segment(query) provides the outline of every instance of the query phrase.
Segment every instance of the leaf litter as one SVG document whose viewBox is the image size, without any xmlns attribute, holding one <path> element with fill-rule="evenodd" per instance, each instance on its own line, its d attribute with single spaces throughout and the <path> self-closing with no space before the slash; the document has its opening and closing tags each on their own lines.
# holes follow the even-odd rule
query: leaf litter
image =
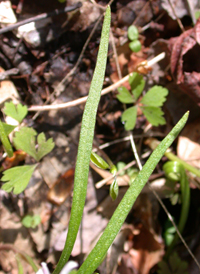
<svg viewBox="0 0 200 274">
<path fill-rule="evenodd" d="M 164 134 L 189 107 L 191 111 L 191 122 L 183 132 L 178 141 L 177 152 L 180 157 L 191 162 L 195 159 L 197 166 L 198 162 L 196 154 L 198 150 L 198 118 L 200 113 L 198 107 L 199 70 L 198 66 L 199 54 L 199 20 L 193 28 L 190 22 L 184 23 L 183 16 L 191 16 L 187 6 L 180 0 L 180 6 L 176 8 L 176 2 L 171 1 L 175 8 L 175 16 L 167 0 L 163 2 L 161 7 L 160 1 L 154 1 L 153 7 L 151 1 L 117 1 L 112 10 L 113 18 L 113 31 L 117 48 L 119 66 L 123 75 L 136 70 L 138 65 L 153 51 L 155 57 L 159 52 L 154 51 L 153 44 L 163 42 L 167 55 L 164 61 L 152 67 L 152 71 L 147 71 L 145 76 L 146 87 L 141 83 L 142 89 L 133 93 L 136 100 L 144 87 L 144 95 L 140 102 L 144 104 L 148 103 L 148 107 L 158 107 L 169 89 L 169 94 L 163 110 L 168 125 L 147 130 L 148 122 L 140 112 L 135 113 L 139 115 L 135 121 L 134 135 L 139 135 L 138 150 L 143 150 L 142 142 L 145 128 L 149 134 L 156 134 L 156 130 Z M 31 134 L 27 134 L 27 138 L 20 143 L 20 133 L 16 133 L 16 147 L 24 150 L 38 160 L 48 152 L 52 146 L 51 137 L 55 141 L 56 145 L 53 151 L 43 159 L 38 168 L 34 172 L 27 188 L 21 196 L 6 193 L 1 190 L 1 256 L 6 259 L 1 261 L 1 272 L 7 272 L 16 273 L 17 266 L 11 246 L 23 249 L 38 263 L 47 258 L 47 262 L 54 266 L 57 261 L 57 253 L 62 250 L 64 243 L 70 212 L 72 193 L 67 196 L 61 204 L 56 205 L 48 201 L 48 193 L 64 176 L 69 169 L 74 168 L 82 110 L 82 105 L 68 110 L 51 111 L 46 114 L 42 112 L 36 121 L 32 120 L 33 116 L 29 115 L 25 122 L 34 128 Z M 21 41 L 4 33 L 0 46 L 4 56 L 0 56 L 4 69 L 17 68 L 20 72 L 16 79 L 13 75 L 11 83 L 19 90 L 16 98 L 24 105 L 43 104 L 45 100 L 52 102 L 51 94 L 54 88 L 73 67 L 86 40 L 93 24 L 102 12 L 97 6 L 86 1 L 81 9 L 80 15 L 76 11 L 65 26 L 66 17 L 54 18 L 55 28 L 64 24 L 66 33 L 63 37 L 59 30 L 53 42 L 46 44 L 47 39 L 37 40 L 41 48 L 35 47 L 31 40 Z M 150 192 L 142 194 L 123 227 L 119 236 L 120 240 L 115 242 L 103 264 L 100 273 L 104 273 L 105 269 L 118 269 L 116 273 L 138 272 L 143 273 L 156 273 L 155 265 L 161 260 L 164 253 L 164 244 L 161 233 L 163 218 L 159 219 L 157 203 Z M 93 244 L 105 226 L 112 212 L 128 186 L 119 187 L 119 196 L 114 203 L 108 195 L 108 190 L 106 186 L 97 191 L 93 186 L 99 179 L 96 174 L 91 173 L 90 177 L 82 230 L 75 246 L 72 256 L 81 262 L 81 255 L 88 254 Z M 106 95 L 101 101 L 97 117 L 95 144 L 97 145 L 124 137 L 124 130 L 120 115 L 123 111 L 123 107 L 116 99 L 116 93 Z M 80 63 L 79 69 L 67 88 L 53 103 L 60 103 L 70 101 L 80 97 L 83 91 L 83 85 L 91 81 L 98 45 L 99 28 L 84 53 L 85 61 Z M 133 158 L 131 148 L 127 141 L 115 146 L 107 147 L 106 152 L 116 164 L 120 161 L 130 162 Z M 142 50 L 138 53 L 131 52 L 128 46 L 128 40 L 123 45 L 123 40 L 127 33 L 127 27 L 134 22 L 139 29 L 139 38 L 142 44 Z M 22 7 L 22 12 L 32 11 L 33 15 L 52 10 L 55 6 L 61 4 L 50 1 L 48 7 L 39 3 L 37 8 L 29 1 Z M 27 214 L 34 216 L 40 216 L 41 221 L 36 228 L 25 228 L 20 220 Z M 115 62 L 109 57 L 105 85 L 109 84 L 108 76 L 114 82 L 118 81 Z M 184 27 L 190 29 L 181 34 L 176 20 L 176 16 L 183 20 Z M 49 37 L 44 25 L 39 31 L 42 37 Z M 22 259 L 24 271 L 28 273 L 34 273 L 29 267 Z M 47 143 L 46 152 L 40 152 L 39 143 Z M 152 96 L 157 98 L 157 105 L 149 105 Z M 152 123 L 150 114 L 153 109 L 146 109 L 149 122 Z M 22 160 L 26 165 L 32 162 L 29 156 Z M 32 151 L 27 151 L 26 142 L 32 143 Z M 162 177 L 162 166 L 158 165 L 157 174 Z M 186 143 L 182 136 L 193 143 L 194 147 L 190 149 L 191 145 Z M 160 28 L 152 27 L 156 17 Z M 169 263 L 174 267 L 172 260 L 179 261 L 174 254 Z M 12 94 L 12 89 L 7 86 L 8 99 Z M 125 91 L 128 96 L 126 103 L 132 101 L 133 97 Z M 148 97 L 148 90 L 155 89 L 154 94 Z M 152 87 L 156 84 L 164 87 L 160 90 Z M 124 86 L 129 90 L 131 83 L 127 82 Z M 188 236 L 191 227 L 189 225 L 185 232 Z M 35 129 L 40 133 L 36 141 Z M 6 244 L 10 244 L 10 251 L 6 251 Z M 107 198 L 105 207 L 100 202 Z M 194 99 L 192 102 L 182 90 Z M 49 31 L 53 27 L 53 23 L 49 22 Z M 62 194 L 54 193 L 59 200 Z M 74 1 L 68 1 L 67 5 L 72 5 Z M 13 179 L 18 179 L 19 175 L 15 174 Z M 197 200 L 193 214 L 198 207 Z M 198 184 L 193 188 L 198 192 Z M 147 23 L 150 27 L 145 30 Z M 194 236 L 198 232 L 194 229 Z M 18 61 L 20 57 L 24 62 Z M 196 135 L 191 137 L 193 131 Z"/>
</svg>

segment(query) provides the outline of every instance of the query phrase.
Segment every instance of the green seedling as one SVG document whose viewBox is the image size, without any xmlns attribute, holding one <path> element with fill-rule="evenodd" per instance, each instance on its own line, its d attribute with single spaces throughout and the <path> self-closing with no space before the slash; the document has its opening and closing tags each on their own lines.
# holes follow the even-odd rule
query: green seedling
<svg viewBox="0 0 200 274">
<path fill-rule="evenodd" d="M 167 178 L 172 181 L 179 182 L 180 182 L 181 198 L 181 210 L 180 217 L 178 225 L 178 229 L 180 233 L 182 233 L 186 223 L 188 216 L 190 204 L 190 190 L 189 183 L 185 170 L 184 166 L 178 162 L 174 161 L 168 161 L 163 167 L 163 169 Z M 174 234 L 173 240 L 169 246 L 167 251 L 166 256 L 168 256 L 176 243 L 178 239 L 178 235 Z"/>
<path fill-rule="evenodd" d="M 34 129 L 26 127 L 20 127 L 19 131 L 15 132 L 13 139 L 13 144 L 16 149 L 22 150 L 34 158 L 38 162 L 54 148 L 54 144 L 52 138 L 46 140 L 44 133 L 40 133 L 37 137 L 37 133 Z M 24 191 L 27 186 L 34 171 L 38 164 L 32 165 L 27 165 L 15 167 L 9 169 L 3 172 L 3 175 L 1 179 L 4 183 L 2 189 L 8 192 L 13 191 L 14 194 L 19 194 Z M 5 108 L 4 106 L 3 112 L 7 115 L 20 122 L 24 119 L 27 114 L 27 107 L 20 104 L 15 106 L 12 101 L 8 103 L 5 103 Z M 5 123 L 0 122 L 0 136 L 4 147 L 9 157 L 11 157 L 13 149 L 8 139 L 8 135 L 14 130 L 15 126 L 9 125 Z"/>
<path fill-rule="evenodd" d="M 26 116 L 28 112 L 28 111 L 27 107 L 22 105 L 23 104 L 14 105 L 13 102 L 6 102 L 4 106 L 3 111 L 7 116 L 11 117 L 20 123 L 22 122 L 22 121 Z"/>
<path fill-rule="evenodd" d="M 83 115 L 82 122 L 75 174 L 73 199 L 70 219 L 67 238 L 61 257 L 53 274 L 58 274 L 67 262 L 69 258 L 75 242 L 79 227 L 81 222 L 86 195 L 88 178 L 89 166 L 91 155 L 94 132 L 96 114 L 105 72 L 109 37 L 110 19 L 110 8 L 108 7 L 106 11 L 103 26 L 96 66 L 89 93 Z M 105 257 L 107 251 L 113 242 L 125 220 L 135 201 L 159 161 L 167 149 L 172 143 L 186 123 L 188 116 L 187 112 L 168 135 L 154 151 L 134 181 L 128 189 L 113 215 L 96 245 L 78 270 L 77 274 L 92 274 L 97 268 Z"/>
<path fill-rule="evenodd" d="M 137 27 L 136 27 L 132 25 L 132 27 L 131 25 L 128 29 L 128 37 L 131 42 L 129 44 L 129 48 L 134 52 L 139 52 L 141 49 L 141 44 L 139 40 L 138 41 L 139 33 Z"/>
<path fill-rule="evenodd" d="M 158 274 L 188 274 L 187 267 L 188 269 L 188 264 L 187 262 L 180 259 L 179 255 L 175 252 L 171 254 L 169 258 L 168 263 L 167 262 L 163 260 L 160 262 L 158 264 L 159 269 L 157 270 Z"/>
<path fill-rule="evenodd" d="M 110 186 L 110 195 L 113 201 L 117 198 L 119 189 L 119 185 L 118 187 L 116 172 L 117 172 L 117 167 L 114 165 L 113 164 L 109 158 L 110 165 L 101 157 L 97 154 L 93 152 L 91 154 L 91 162 L 97 166 L 98 168 L 103 169 L 109 169 L 109 170 L 113 175 L 114 179 L 111 185 Z"/>
<path fill-rule="evenodd" d="M 41 218 L 40 215 L 27 215 L 22 219 L 22 223 L 25 227 L 30 228 L 34 228 L 32 229 L 36 228 L 41 222 Z"/>
<path fill-rule="evenodd" d="M 53 273 L 54 274 L 60 273 L 62 269 L 69 259 L 75 242 L 81 221 L 86 197 L 88 177 L 90 160 L 91 156 L 97 110 L 104 78 L 107 59 L 111 14 L 109 5 L 105 14 L 96 66 L 95 69 L 88 97 L 83 114 L 80 137 L 79 142 L 77 159 L 75 173 L 73 199 L 67 237 L 65 245 L 59 261 Z M 188 118 L 189 113 L 186 113 L 171 131 L 154 151 L 147 161 L 143 168 L 139 173 L 128 189 L 109 222 L 105 230 L 96 244 L 77 272 L 79 274 L 92 274 L 102 262 L 105 257 L 108 250 L 118 233 L 123 224 L 135 201 L 145 185 L 149 177 L 164 154 L 167 149 L 175 139 L 184 126 Z M 52 142 L 45 141 L 44 136 L 38 137 L 37 141 L 40 148 L 36 148 L 36 135 L 33 131 L 25 130 L 25 134 L 30 134 L 30 137 L 33 143 L 27 141 L 25 147 L 19 140 L 21 137 L 20 133 L 15 140 L 15 144 L 18 148 L 22 146 L 34 159 L 39 160 L 45 155 L 44 150 L 48 153 L 52 147 Z M 139 98 L 140 90 L 136 92 L 136 98 Z M 117 172 L 110 167 L 114 175 Z M 43 143 L 45 149 L 43 150 Z"/>
<path fill-rule="evenodd" d="M 164 125 L 166 122 L 163 116 L 163 112 L 161 108 L 166 99 L 166 97 L 168 94 L 168 90 L 160 86 L 154 86 L 139 100 L 145 85 L 145 81 L 143 78 L 143 76 L 135 72 L 129 77 L 129 82 L 131 89 L 131 91 L 124 87 L 117 88 L 119 93 L 117 97 L 120 102 L 127 104 L 134 104 L 134 106 L 127 108 L 123 113 L 121 118 L 123 123 L 125 123 L 125 129 L 130 130 L 134 129 L 136 122 L 138 107 L 141 110 L 146 118 L 153 126 Z"/>
</svg>

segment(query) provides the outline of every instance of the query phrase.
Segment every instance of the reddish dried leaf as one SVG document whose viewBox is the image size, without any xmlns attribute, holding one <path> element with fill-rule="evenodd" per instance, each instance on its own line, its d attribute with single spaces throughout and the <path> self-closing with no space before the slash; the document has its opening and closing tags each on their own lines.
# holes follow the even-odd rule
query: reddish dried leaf
<svg viewBox="0 0 200 274">
<path fill-rule="evenodd" d="M 53 185 L 51 189 L 49 190 L 48 195 L 48 199 L 50 202 L 59 206 L 68 198 L 71 193 L 72 188 L 74 179 L 74 168 L 70 169 L 61 176 L 58 179 Z"/>
<path fill-rule="evenodd" d="M 170 63 L 172 75 L 174 76 L 177 85 L 200 106 L 200 46 L 200 18 L 196 23 L 195 27 L 185 32 L 178 37 L 177 38 L 173 38 L 169 40 L 169 49 L 171 53 Z"/>
<path fill-rule="evenodd" d="M 26 156 L 26 153 L 23 151 L 19 150 L 14 152 L 12 157 L 11 158 L 7 157 L 6 158 L 2 164 L 2 165 L 4 169 L 5 170 L 15 166 L 19 165 L 20 162 L 25 160 Z"/>
</svg>

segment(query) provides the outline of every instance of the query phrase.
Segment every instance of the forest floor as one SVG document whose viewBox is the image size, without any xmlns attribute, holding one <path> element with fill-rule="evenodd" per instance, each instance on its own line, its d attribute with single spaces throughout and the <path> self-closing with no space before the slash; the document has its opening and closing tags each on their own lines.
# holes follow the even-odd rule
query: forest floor
<svg viewBox="0 0 200 274">
<path fill-rule="evenodd" d="M 40 161 L 24 191 L 18 195 L 0 188 L 0 273 L 35 273 L 27 260 L 26 255 L 30 256 L 38 267 L 46 261 L 51 272 L 55 267 L 65 244 L 73 194 L 73 181 L 82 116 L 94 71 L 100 40 L 104 12 L 108 1 L 82 1 L 34 0 L 0 1 L 0 93 L 1 120 L 10 125 L 14 120 L 5 115 L 4 104 L 9 101 L 27 106 L 28 112 L 21 125 L 32 128 L 38 133 L 44 132 L 47 139 L 51 138 L 55 144 L 54 149 Z M 133 137 L 142 166 L 144 165 L 152 151 L 153 141 L 161 141 L 188 109 L 190 114 L 187 124 L 170 149 L 172 153 L 198 170 L 200 166 L 200 22 L 197 17 L 200 12 L 200 4 L 198 0 L 189 1 L 179 0 L 113 0 L 111 4 L 111 27 L 106 71 L 102 95 L 97 114 L 93 148 L 105 159 L 109 158 L 119 170 L 124 169 L 118 176 L 119 192 L 117 199 L 113 201 L 108 193 L 112 182 L 109 171 L 100 169 L 92 164 L 89 173 L 88 188 L 82 224 L 70 258 L 80 265 L 89 253 L 104 229 L 134 177 L 139 171 L 129 138 Z M 190 213 L 185 213 L 186 222 L 182 234 L 186 242 L 196 259 L 200 261 L 200 198 L 200 182 L 199 177 L 186 169 L 190 190 L 190 197 L 187 201 L 183 198 L 179 180 L 169 181 L 162 166 L 170 159 L 165 155 L 149 179 L 152 188 L 145 186 L 98 271 L 99 274 L 160 273 L 199 273 L 200 270 L 179 238 L 169 255 L 166 266 L 164 262 L 164 256 L 170 241 L 174 236 L 175 231 L 162 207 L 152 191 L 156 191 L 177 224 L 184 204 L 188 203 Z M 132 105 L 122 103 L 119 99 L 120 89 L 131 91 L 127 76 L 133 72 L 139 73 L 145 81 L 144 89 L 133 105 L 137 106 L 135 124 L 132 130 L 127 118 L 123 118 L 124 109 Z M 163 89 L 168 90 L 167 95 L 163 100 L 162 113 L 152 120 L 142 112 L 142 98 L 155 85 L 157 92 L 152 101 L 159 102 Z M 36 163 L 31 156 L 18 150 L 13 145 L 14 157 L 7 158 L 2 144 L 0 150 L 1 174 L 12 167 Z M 136 40 L 140 42 L 142 48 L 135 53 L 129 46 L 131 41 L 128 32 L 130 25 L 136 26 L 139 33 Z M 36 21 L 39 14 L 43 14 L 43 19 Z M 58 15 L 51 13 L 57 10 L 63 11 Z M 66 7 L 72 7 L 71 11 L 63 12 Z M 12 144 L 13 135 L 8 135 Z M 29 224 L 24 218 L 29 216 Z M 0 187 L 6 182 L 0 181 Z M 21 265 L 24 272 L 19 271 Z M 25 24 L 29 18 L 30 24 Z M 16 22 L 22 22 L 20 27 Z"/>
</svg>

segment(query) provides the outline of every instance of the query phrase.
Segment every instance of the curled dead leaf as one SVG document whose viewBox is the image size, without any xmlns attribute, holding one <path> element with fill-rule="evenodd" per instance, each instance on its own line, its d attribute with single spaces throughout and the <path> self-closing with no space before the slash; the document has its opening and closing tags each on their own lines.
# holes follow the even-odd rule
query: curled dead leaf
<svg viewBox="0 0 200 274">
<path fill-rule="evenodd" d="M 186 31 L 178 37 L 170 39 L 168 46 L 171 53 L 170 62 L 171 71 L 176 81 L 176 84 L 189 96 L 200 106 L 200 18 L 196 24 L 193 28 Z"/>
</svg>

